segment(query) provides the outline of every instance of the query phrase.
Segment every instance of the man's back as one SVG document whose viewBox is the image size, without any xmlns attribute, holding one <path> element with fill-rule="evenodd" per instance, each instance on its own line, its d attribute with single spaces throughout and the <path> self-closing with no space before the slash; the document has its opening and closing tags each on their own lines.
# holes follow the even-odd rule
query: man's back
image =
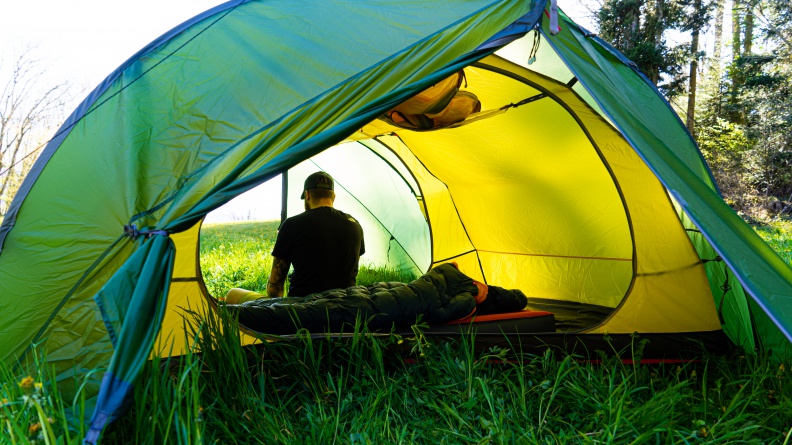
<svg viewBox="0 0 792 445">
<path fill-rule="evenodd" d="M 294 272 L 291 277 L 289 296 L 302 296 L 334 288 L 343 288 L 355 285 L 355 280 L 358 270 L 359 256 L 365 252 L 362 228 L 352 216 L 330 207 L 317 207 L 285 220 L 281 228 L 272 255 L 289 262 L 294 265 Z"/>
</svg>

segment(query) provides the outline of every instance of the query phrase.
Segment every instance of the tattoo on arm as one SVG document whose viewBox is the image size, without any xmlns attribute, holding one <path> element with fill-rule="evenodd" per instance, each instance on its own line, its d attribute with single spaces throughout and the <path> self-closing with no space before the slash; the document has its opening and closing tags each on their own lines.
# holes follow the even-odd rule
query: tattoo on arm
<svg viewBox="0 0 792 445">
<path fill-rule="evenodd" d="M 290 266 L 290 262 L 273 256 L 272 270 L 267 284 L 267 295 L 270 297 L 282 297 L 284 293 L 284 288 L 287 275 Z"/>
</svg>

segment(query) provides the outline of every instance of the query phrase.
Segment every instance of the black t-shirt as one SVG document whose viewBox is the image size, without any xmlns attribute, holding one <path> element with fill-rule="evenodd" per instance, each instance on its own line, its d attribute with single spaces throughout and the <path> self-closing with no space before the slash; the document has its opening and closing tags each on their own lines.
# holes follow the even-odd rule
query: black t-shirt
<svg viewBox="0 0 792 445">
<path fill-rule="evenodd" d="M 280 229 L 271 255 L 290 262 L 295 268 L 290 280 L 288 296 L 302 296 L 330 289 L 354 286 L 358 268 L 359 256 L 365 253 L 362 227 L 352 216 L 331 207 L 318 207 L 285 220 Z"/>
</svg>

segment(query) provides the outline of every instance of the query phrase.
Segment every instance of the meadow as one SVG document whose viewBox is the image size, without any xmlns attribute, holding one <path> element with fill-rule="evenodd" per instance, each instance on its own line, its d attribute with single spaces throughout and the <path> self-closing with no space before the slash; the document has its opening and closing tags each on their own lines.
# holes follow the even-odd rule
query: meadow
<svg viewBox="0 0 792 445">
<path fill-rule="evenodd" d="M 727 356 L 711 356 L 703 352 L 696 362 L 657 364 L 626 364 L 603 353 L 596 362 L 579 357 L 521 353 L 520 348 L 475 350 L 473 335 L 452 343 L 431 340 L 423 336 L 418 325 L 411 335 L 370 335 L 359 327 L 352 339 L 342 341 L 298 336 L 296 340 L 266 343 L 250 349 L 239 346 L 237 326 L 222 312 L 197 312 L 187 322 L 201 352 L 170 359 L 154 359 L 145 366 L 131 410 L 106 430 L 102 444 L 218 443 L 223 444 L 379 444 L 383 443 L 456 444 L 593 444 L 792 443 L 792 375 L 787 364 L 762 355 L 738 353 Z M 67 400 L 60 396 L 50 370 L 42 364 L 28 377 L 0 364 L 0 443 L 80 444 L 84 426 L 69 426 L 66 411 L 83 407 L 80 394 Z M 270 266 L 269 257 L 277 222 L 205 226 L 201 236 L 201 263 L 207 287 L 214 296 L 221 296 L 231 286 L 263 291 Z M 781 222 L 755 228 L 787 261 L 792 264 L 792 223 Z M 410 280 L 387 271 L 361 269 L 360 284 L 379 281 Z M 637 340 L 634 347 L 640 356 L 645 341 Z"/>
</svg>

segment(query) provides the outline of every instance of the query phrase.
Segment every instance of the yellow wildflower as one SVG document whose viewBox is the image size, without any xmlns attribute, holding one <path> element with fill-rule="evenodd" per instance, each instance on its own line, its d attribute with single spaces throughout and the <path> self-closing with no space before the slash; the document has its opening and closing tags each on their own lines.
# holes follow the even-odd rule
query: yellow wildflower
<svg viewBox="0 0 792 445">
<path fill-rule="evenodd" d="M 28 376 L 24 378 L 19 382 L 19 386 L 24 389 L 30 389 L 32 388 L 34 384 L 34 379 L 30 376 Z"/>
<path fill-rule="evenodd" d="M 41 430 L 41 426 L 39 423 L 35 423 L 30 425 L 28 432 L 29 435 L 33 435 L 37 433 L 37 432 Z"/>
<path fill-rule="evenodd" d="M 43 388 L 43 383 L 39 382 L 36 382 L 34 385 L 36 390 L 39 391 L 41 391 Z"/>
</svg>

